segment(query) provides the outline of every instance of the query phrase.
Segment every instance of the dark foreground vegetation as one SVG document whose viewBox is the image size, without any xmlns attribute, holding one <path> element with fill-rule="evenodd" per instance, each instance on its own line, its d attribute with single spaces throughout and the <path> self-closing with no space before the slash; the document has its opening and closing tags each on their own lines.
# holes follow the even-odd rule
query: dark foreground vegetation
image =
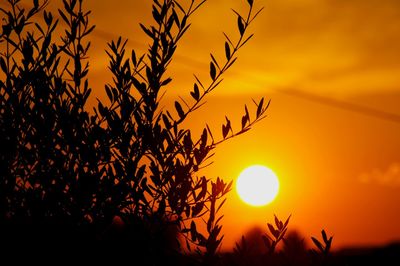
<svg viewBox="0 0 400 266">
<path fill-rule="evenodd" d="M 245 238 L 239 241 L 233 253 L 225 254 L 218 252 L 222 242 L 221 209 L 232 184 L 221 179 L 202 176 L 200 170 L 209 164 L 215 148 L 221 143 L 246 132 L 256 123 L 263 119 L 269 103 L 260 98 L 251 109 L 245 105 L 243 116 L 235 128 L 227 116 L 220 134 L 213 132 L 207 124 L 198 137 L 184 126 L 194 112 L 204 104 L 207 97 L 220 83 L 224 74 L 236 61 L 238 51 L 253 37 L 248 32 L 249 26 L 260 12 L 252 0 L 246 0 L 247 14 L 233 13 L 237 29 L 236 36 L 225 35 L 222 51 L 223 57 L 218 59 L 212 53 L 209 64 L 209 77 L 201 79 L 196 75 L 187 96 L 176 99 L 169 110 L 160 105 L 161 98 L 172 83 L 167 71 L 179 43 L 190 26 L 190 18 L 206 1 L 153 0 L 153 24 L 140 26 L 149 39 L 149 50 L 142 56 L 125 49 L 127 41 L 121 38 L 108 43 L 109 68 L 112 74 L 112 82 L 101 88 L 92 88 L 88 79 L 89 67 L 88 51 L 90 47 L 87 37 L 94 29 L 89 20 L 90 12 L 85 10 L 83 0 L 62 0 L 57 15 L 47 10 L 49 0 L 5 0 L 1 6 L 0 69 L 0 254 L 4 261 L 12 261 L 11 265 L 26 261 L 33 263 L 49 261 L 56 265 L 68 261 L 74 264 L 93 264 L 123 260 L 133 265 L 301 265 L 330 263 L 332 238 L 323 231 L 320 238 L 312 238 L 315 250 L 297 253 L 297 242 L 290 242 L 286 235 L 289 218 L 283 222 L 276 217 L 261 236 L 263 249 L 256 252 L 248 245 Z M 93 98 L 92 91 L 107 94 L 108 101 L 98 101 L 93 110 L 89 110 L 87 102 Z M 286 242 L 283 251 L 277 250 L 278 243 Z"/>
</svg>

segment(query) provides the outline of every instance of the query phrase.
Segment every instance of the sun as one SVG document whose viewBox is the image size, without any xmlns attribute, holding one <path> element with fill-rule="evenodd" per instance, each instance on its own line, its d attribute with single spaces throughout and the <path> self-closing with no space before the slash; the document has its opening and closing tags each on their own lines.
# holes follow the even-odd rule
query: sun
<svg viewBox="0 0 400 266">
<path fill-rule="evenodd" d="M 279 182 L 277 177 L 275 173 L 270 169 L 264 166 L 260 165 L 253 165 L 243 170 L 240 174 L 236 182 L 236 189 L 239 196 L 244 202 L 250 205 L 255 206 L 263 206 L 270 203 L 274 200 L 278 193 L 279 189 Z"/>
</svg>

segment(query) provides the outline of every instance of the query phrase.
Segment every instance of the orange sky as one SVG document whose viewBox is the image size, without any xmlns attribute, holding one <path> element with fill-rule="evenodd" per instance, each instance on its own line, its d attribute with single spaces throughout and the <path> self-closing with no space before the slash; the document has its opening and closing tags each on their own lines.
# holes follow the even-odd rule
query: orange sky
<svg viewBox="0 0 400 266">
<path fill-rule="evenodd" d="M 252 104 L 251 99 L 264 96 L 272 101 L 267 117 L 250 132 L 218 147 L 214 159 L 214 164 L 203 172 L 210 177 L 220 176 L 227 180 L 235 179 L 242 169 L 253 164 L 264 164 L 272 168 L 279 176 L 281 183 L 280 193 L 275 201 L 266 207 L 254 208 L 242 203 L 232 190 L 224 210 L 224 248 L 231 248 L 234 242 L 252 226 L 259 225 L 266 229 L 266 221 L 271 222 L 275 212 L 282 220 L 292 213 L 290 228 L 297 229 L 306 236 L 318 235 L 323 227 L 334 236 L 334 248 L 355 244 L 381 244 L 400 238 L 400 76 L 400 4 L 398 0 L 349 0 L 343 1 L 321 0 L 257 0 L 257 5 L 266 7 L 251 29 L 256 37 L 239 53 L 239 59 L 223 83 L 207 101 L 206 105 L 193 116 L 197 128 L 208 122 L 218 133 L 226 113 L 238 126 L 244 104 Z M 186 97 L 193 81 L 192 73 L 207 77 L 209 53 L 215 50 L 217 55 L 223 56 L 223 31 L 234 32 L 235 19 L 231 14 L 230 8 L 246 7 L 246 0 L 209 0 L 194 18 L 191 30 L 182 41 L 169 73 L 175 78 L 166 99 L 179 95 Z M 110 74 L 105 74 L 107 62 L 105 53 L 106 41 L 119 35 L 129 38 L 129 47 L 144 51 L 147 42 L 137 23 L 147 21 L 151 17 L 149 1 L 119 1 L 86 1 L 93 13 L 92 22 L 97 25 L 91 57 L 91 85 L 101 91 Z M 328 98 L 336 101 L 326 104 Z"/>
</svg>

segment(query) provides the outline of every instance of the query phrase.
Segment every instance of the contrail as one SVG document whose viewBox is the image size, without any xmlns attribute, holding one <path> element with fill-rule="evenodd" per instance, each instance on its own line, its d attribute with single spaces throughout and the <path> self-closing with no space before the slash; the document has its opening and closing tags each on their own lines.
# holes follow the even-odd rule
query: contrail
<svg viewBox="0 0 400 266">
<path fill-rule="evenodd" d="M 296 90 L 277 90 L 279 92 L 290 95 L 296 97 L 319 103 L 346 110 L 363 114 L 369 116 L 384 120 L 391 121 L 391 122 L 400 123 L 400 115 L 398 114 L 391 113 L 369 107 L 355 104 L 331 98 L 302 91 Z"/>
</svg>

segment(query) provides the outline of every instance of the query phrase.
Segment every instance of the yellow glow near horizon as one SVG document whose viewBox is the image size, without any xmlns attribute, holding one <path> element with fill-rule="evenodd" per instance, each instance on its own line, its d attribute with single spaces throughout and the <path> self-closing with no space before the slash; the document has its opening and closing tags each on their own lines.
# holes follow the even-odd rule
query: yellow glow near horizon
<svg viewBox="0 0 400 266">
<path fill-rule="evenodd" d="M 264 166 L 258 165 L 254 165 L 247 168 L 241 172 L 236 182 L 236 189 L 239 196 L 244 202 L 250 205 L 255 206 L 262 206 L 266 205 L 270 203 L 274 200 L 278 193 L 279 189 L 279 182 L 277 177 L 275 173 L 270 169 Z"/>
</svg>

